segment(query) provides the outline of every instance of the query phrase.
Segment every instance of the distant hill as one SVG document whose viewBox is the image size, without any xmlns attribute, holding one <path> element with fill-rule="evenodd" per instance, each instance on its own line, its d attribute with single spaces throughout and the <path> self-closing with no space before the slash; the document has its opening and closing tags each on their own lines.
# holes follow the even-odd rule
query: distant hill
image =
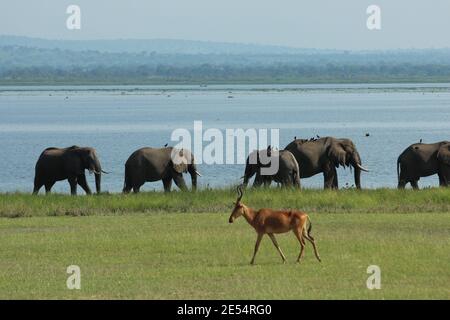
<svg viewBox="0 0 450 320">
<path fill-rule="evenodd" d="M 159 39 L 142 40 L 138 39 L 98 40 L 53 40 L 16 36 L 0 35 L 0 46 L 18 46 L 31 47 L 45 49 L 56 49 L 76 51 L 88 51 L 88 50 L 113 53 L 128 52 L 126 53 L 154 52 L 160 54 L 229 54 L 233 55 L 252 54 L 308 54 L 322 52 L 339 52 L 335 50 L 302 49 L 289 47 L 264 45 L 231 43 L 199 41 L 183 40 Z"/>
<path fill-rule="evenodd" d="M 238 82 L 255 83 L 363 82 L 450 82 L 450 49 L 399 50 L 381 51 L 350 51 L 303 49 L 258 45 L 175 40 L 96 40 L 88 41 L 66 40 L 50 40 L 10 36 L 0 36 L 0 84 L 22 84 L 26 83 L 43 84 L 125 83 L 129 84 L 162 83 L 234 83 Z"/>
</svg>

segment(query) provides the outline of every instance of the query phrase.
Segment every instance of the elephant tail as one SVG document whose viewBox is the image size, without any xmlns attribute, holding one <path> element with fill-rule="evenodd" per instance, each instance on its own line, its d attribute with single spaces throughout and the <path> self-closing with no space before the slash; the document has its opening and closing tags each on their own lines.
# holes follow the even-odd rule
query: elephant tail
<svg viewBox="0 0 450 320">
<path fill-rule="evenodd" d="M 300 174 L 297 166 L 297 170 L 294 173 L 293 180 L 294 180 L 293 182 L 294 186 L 299 187 L 297 188 L 301 188 L 300 179 Z"/>
<path fill-rule="evenodd" d="M 293 179 L 293 184 L 299 188 L 301 188 L 300 176 L 300 172 L 299 165 L 297 161 L 293 155 L 292 155 L 294 163 L 295 163 L 295 169 Z"/>
<path fill-rule="evenodd" d="M 400 181 L 400 156 L 397 160 L 397 173 L 398 181 Z"/>
<path fill-rule="evenodd" d="M 127 165 L 125 165 L 125 173 L 124 182 L 123 191 L 124 193 L 128 193 L 131 189 L 131 179 L 129 169 Z"/>
</svg>

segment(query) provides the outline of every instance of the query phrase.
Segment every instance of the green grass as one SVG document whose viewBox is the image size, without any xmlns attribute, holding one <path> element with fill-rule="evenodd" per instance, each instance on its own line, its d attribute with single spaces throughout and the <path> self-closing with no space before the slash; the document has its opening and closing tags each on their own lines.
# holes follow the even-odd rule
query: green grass
<svg viewBox="0 0 450 320">
<path fill-rule="evenodd" d="M 169 194 L 152 192 L 135 195 L 108 194 L 72 197 L 67 195 L 34 196 L 20 193 L 0 194 L 0 225 L 0 299 L 24 298 L 105 299 L 132 298 L 155 299 L 314 299 L 450 299 L 450 188 L 430 189 L 417 191 L 384 189 L 370 190 L 344 190 L 334 191 L 312 190 L 248 189 L 242 201 L 251 207 L 298 208 L 310 213 L 313 224 L 313 234 L 316 238 L 323 263 L 315 261 L 311 246 L 307 245 L 305 260 L 299 265 L 294 263 L 300 248 L 292 233 L 278 236 L 278 240 L 289 261 L 285 266 L 267 236 L 263 241 L 254 266 L 249 266 L 256 234 L 242 217 L 233 224 L 227 223 L 236 195 L 235 188 L 218 190 L 205 190 L 194 193 L 173 192 Z M 368 290 L 366 286 L 368 265 L 379 265 L 382 272 L 382 290 Z M 82 290 L 68 290 L 66 268 L 72 264 L 81 266 Z"/>
<path fill-rule="evenodd" d="M 319 263 L 315 260 L 311 246 L 307 244 L 305 259 L 301 264 L 294 263 L 300 248 L 292 233 L 278 236 L 278 241 L 289 261 L 284 266 L 268 237 L 264 238 L 254 267 L 249 265 L 256 235 L 242 218 L 231 224 L 227 222 L 229 213 L 167 213 L 137 214 L 126 216 L 43 217 L 0 219 L 0 299 L 24 298 L 103 299 L 133 298 L 156 299 L 372 299 L 450 299 L 450 212 L 435 213 L 383 214 L 363 213 L 339 214 L 311 213 L 314 233 L 323 262 Z M 81 290 L 67 290 L 66 285 L 66 267 L 73 264 L 81 266 Z M 381 268 L 381 290 L 366 289 L 367 267 L 374 264 Z M 35 199 L 51 202 L 60 200 L 57 196 L 49 198 L 41 197 Z M 103 201 L 94 196 L 88 201 Z"/>
<path fill-rule="evenodd" d="M 160 192 L 151 192 L 134 195 L 110 194 L 103 194 L 99 196 L 86 196 L 72 197 L 67 195 L 33 196 L 29 194 L 14 193 L 10 194 L 0 194 L 0 217 L 62 216 L 123 215 L 166 212 L 179 213 L 188 212 L 199 213 L 203 212 L 212 213 L 229 212 L 236 197 L 236 192 L 234 188 L 214 190 L 205 190 L 194 193 L 190 192 L 174 192 L 167 194 Z M 326 213 L 356 213 L 360 212 L 375 213 L 450 212 L 450 188 L 436 188 L 417 191 L 388 189 L 364 190 L 357 191 L 353 189 L 334 191 L 306 189 L 301 191 L 272 188 L 259 190 L 249 189 L 245 192 L 243 202 L 256 208 L 264 207 L 283 208 L 299 208 L 311 213 L 317 212 Z"/>
</svg>

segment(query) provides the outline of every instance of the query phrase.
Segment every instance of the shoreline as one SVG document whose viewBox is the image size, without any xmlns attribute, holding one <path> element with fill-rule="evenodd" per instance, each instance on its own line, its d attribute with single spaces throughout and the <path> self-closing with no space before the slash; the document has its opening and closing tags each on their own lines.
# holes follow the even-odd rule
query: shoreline
<svg viewBox="0 0 450 320">
<path fill-rule="evenodd" d="M 236 189 L 232 188 L 222 189 L 200 190 L 196 192 L 144 192 L 137 194 L 123 194 L 117 193 L 86 196 L 73 196 L 65 194 L 36 195 L 20 193 L 0 194 L 0 217 L 11 218 L 41 216 L 87 216 L 151 214 L 167 212 L 176 213 L 221 213 L 230 211 L 236 198 Z M 306 189 L 300 191 L 293 189 L 267 188 L 254 189 L 248 188 L 244 194 L 245 202 L 253 208 L 263 208 L 267 207 L 285 209 L 295 208 L 304 210 L 309 213 L 334 213 L 338 214 L 355 213 L 394 213 L 403 214 L 413 212 L 429 213 L 434 212 L 450 213 L 450 188 L 434 188 L 418 190 L 377 189 L 371 190 L 342 189 L 338 191 L 334 190 Z"/>
</svg>

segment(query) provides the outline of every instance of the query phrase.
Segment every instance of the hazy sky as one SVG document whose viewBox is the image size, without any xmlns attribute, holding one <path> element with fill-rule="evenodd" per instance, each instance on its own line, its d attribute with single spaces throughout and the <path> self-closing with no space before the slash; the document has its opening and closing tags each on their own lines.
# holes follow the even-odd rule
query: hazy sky
<svg viewBox="0 0 450 320">
<path fill-rule="evenodd" d="M 307 0 L 108 0 L 0 0 L 0 34 L 22 35 L 31 37 L 75 39 L 162 38 L 285 45 L 290 46 L 312 48 L 369 49 L 450 47 L 450 0 Z M 81 30 L 66 30 L 66 7 L 71 4 L 78 4 L 81 8 Z M 367 15 L 366 10 L 371 3 L 381 6 L 381 30 L 369 31 L 366 26 Z"/>
</svg>

